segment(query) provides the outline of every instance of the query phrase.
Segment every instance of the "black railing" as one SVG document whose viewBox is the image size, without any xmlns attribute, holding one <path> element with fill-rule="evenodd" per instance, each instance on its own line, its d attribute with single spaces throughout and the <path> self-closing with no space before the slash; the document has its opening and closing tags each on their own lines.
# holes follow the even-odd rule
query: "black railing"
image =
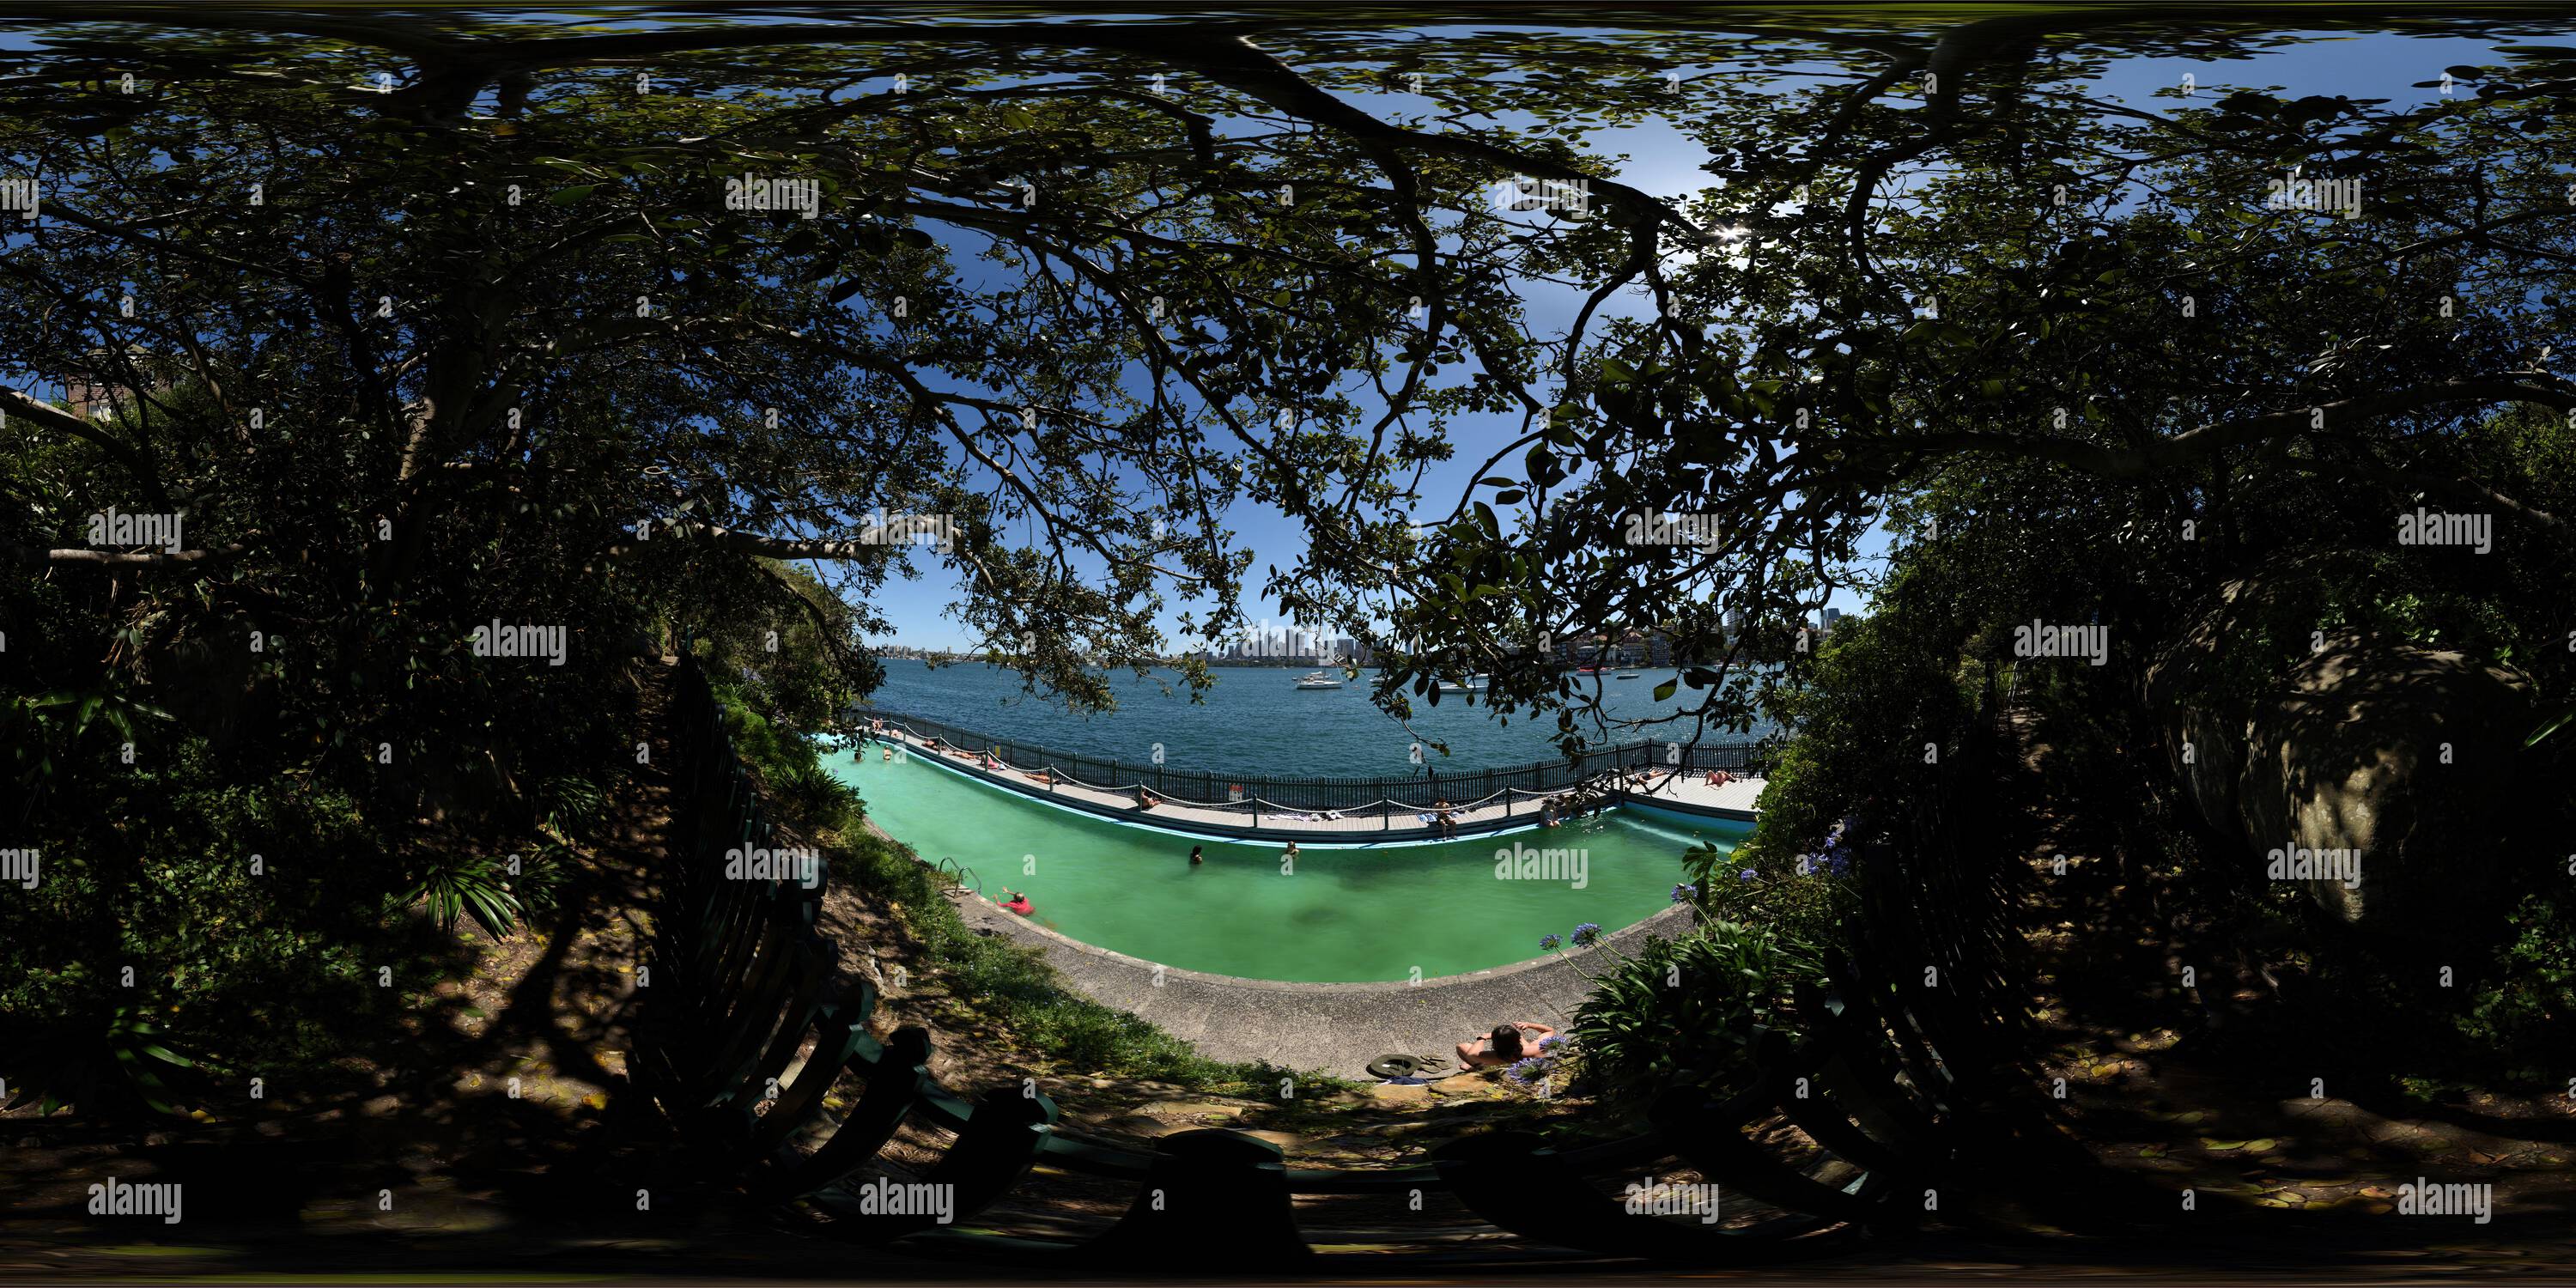
<svg viewBox="0 0 2576 1288">
<path fill-rule="evenodd" d="M 1223 806 L 1256 802 L 1281 810 L 1327 811 L 1367 810 L 1385 801 L 1406 809 L 1428 809 L 1443 799 L 1454 804 L 1484 800 L 1507 792 L 1548 793 L 1576 787 L 1606 774 L 1645 769 L 1760 773 L 1766 761 L 1767 745 L 1756 741 L 1707 744 L 1641 741 L 1521 766 L 1445 772 L 1429 767 L 1416 775 L 1376 777 L 1309 777 L 1227 773 L 1130 762 L 1057 750 L 973 730 L 932 718 L 891 710 L 865 709 L 857 717 L 898 723 L 914 733 L 969 752 L 990 755 L 1014 769 L 1028 772 L 1049 771 L 1056 777 L 1103 789 L 1130 790 L 1141 786 L 1166 799 L 1189 804 Z"/>
<path fill-rule="evenodd" d="M 1858 936 L 1871 960 L 1836 959 L 1830 987 L 1800 998 L 1801 1038 L 1754 1033 L 1758 1075 L 1731 1096 L 1677 1087 L 1654 1102 L 1645 1132 L 1561 1152 L 1525 1132 L 1483 1131 L 1433 1149 L 1428 1165 L 1371 1170 L 1289 1168 L 1277 1147 L 1244 1133 L 1211 1128 L 1166 1136 L 1149 1152 L 1074 1139 L 1059 1128 L 1055 1103 L 1015 1079 L 969 1102 L 928 1073 L 932 1043 L 922 1027 L 902 1026 L 881 1042 L 865 1029 L 879 995 L 866 983 L 837 998 L 828 989 L 839 950 L 815 932 L 823 881 L 727 879 L 726 851 L 773 837 L 703 675 L 684 652 L 671 714 L 681 795 L 657 933 L 657 983 L 638 1055 L 638 1075 L 688 1141 L 693 1174 L 734 1178 L 751 1198 L 778 1203 L 831 1236 L 1039 1265 L 1254 1270 L 1335 1263 L 1384 1267 L 1385 1254 L 1317 1254 L 1300 1231 L 1296 1195 L 1380 1195 L 1447 1194 L 1484 1221 L 1539 1245 L 1710 1266 L 1769 1263 L 1843 1245 L 1841 1234 L 1906 1229 L 1931 1211 L 1957 1213 L 1982 1189 L 2010 1178 L 1960 1143 L 1994 1130 L 1986 1098 L 2012 1083 L 1980 998 L 1996 973 L 1987 918 L 1916 918 L 1879 900 L 1921 880 L 1963 897 L 1954 855 L 1930 851 L 1909 864 L 1883 836 L 1864 837 L 1865 915 L 1891 911 L 1912 930 Z M 1037 1166 L 1138 1186 L 1126 1215 L 1086 1239 L 961 1232 L 953 1223 L 1008 1226 L 998 1208 Z M 1750 1229 L 1722 1229 L 1636 1212 L 1611 1197 L 1619 1179 L 1678 1165 L 1778 1213 Z M 906 1182 L 942 1187 L 948 1220 L 887 1213 L 854 1191 L 885 1145 L 907 1127 L 930 1127 L 948 1139 L 936 1162 Z M 1746 1128 L 1787 1118 L 1833 1158 L 1793 1167 L 1758 1144 Z M 1947 975 L 1919 975 L 1916 955 L 1945 967 Z"/>
</svg>

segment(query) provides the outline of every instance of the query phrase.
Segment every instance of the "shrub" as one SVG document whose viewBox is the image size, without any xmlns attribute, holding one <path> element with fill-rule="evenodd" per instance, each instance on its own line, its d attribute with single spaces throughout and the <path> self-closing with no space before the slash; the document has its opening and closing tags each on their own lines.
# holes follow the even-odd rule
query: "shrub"
<svg viewBox="0 0 2576 1288">
<path fill-rule="evenodd" d="M 2475 993 L 2462 1027 L 2469 1037 L 2492 1045 L 2523 1062 L 2562 1064 L 2576 1041 L 2571 1035 L 2571 1022 L 2576 1022 L 2576 919 L 2547 896 L 2526 897 L 2512 920 L 2517 932 L 2497 953 L 2498 982 Z"/>
<path fill-rule="evenodd" d="M 1820 976 L 1815 959 L 1784 943 L 1774 931 L 1729 921 L 1713 921 L 1675 940 L 1652 936 L 1634 957 L 1612 954 L 1616 964 L 1594 980 L 1595 988 L 1577 1009 L 1568 1033 L 1582 1058 L 1583 1076 L 1605 1099 L 1637 1103 L 1670 1085 L 1731 1086 L 1751 1073 L 1754 1040 L 1760 1027 L 1794 1032 L 1788 1001 L 1797 984 Z"/>
</svg>

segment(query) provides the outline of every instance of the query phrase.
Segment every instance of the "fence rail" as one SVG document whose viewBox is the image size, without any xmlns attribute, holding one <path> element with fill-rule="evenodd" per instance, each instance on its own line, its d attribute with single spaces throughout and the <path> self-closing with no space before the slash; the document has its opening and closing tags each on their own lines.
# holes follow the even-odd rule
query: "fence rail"
<svg viewBox="0 0 2576 1288">
<path fill-rule="evenodd" d="M 731 1177 L 746 1194 L 837 1238 L 1067 1270 L 1096 1267 L 1248 1272 L 1341 1261 L 1382 1268 L 1384 1255 L 1317 1254 L 1299 1231 L 1295 1195 L 1447 1193 L 1488 1224 L 1540 1245 L 1705 1266 L 1762 1265 L 1847 1245 L 1843 1235 L 1915 1225 L 1938 1191 L 1964 1197 L 1985 1180 L 1956 1142 L 1988 1129 L 1972 1109 L 2004 1063 L 1977 1043 L 1954 989 L 1920 985 L 1908 959 L 1834 966 L 1832 987 L 1801 998 L 1802 1037 L 1754 1032 L 1757 1076 L 1731 1096 L 1677 1086 L 1654 1102 L 1644 1132 L 1560 1152 L 1531 1134 L 1494 1129 L 1435 1148 L 1427 1165 L 1372 1170 L 1289 1168 L 1276 1145 L 1228 1128 L 1178 1132 L 1146 1151 L 1075 1139 L 1059 1130 L 1057 1105 L 1012 1079 L 971 1100 L 929 1074 L 933 1046 L 925 1029 L 906 1025 L 881 1040 L 867 1030 L 879 993 L 868 984 L 831 996 L 839 948 L 815 931 L 824 883 L 726 879 L 724 851 L 774 838 L 703 674 L 684 649 L 670 714 L 680 795 L 654 955 L 657 980 L 637 1051 L 637 1075 L 681 1133 L 689 1175 Z M 1039 1167 L 1135 1184 L 1137 1199 L 1113 1225 L 1085 1240 L 960 1232 L 953 1224 L 1006 1225 L 992 1210 Z M 1782 1214 L 1753 1228 L 1724 1229 L 1637 1212 L 1613 1198 L 1619 1179 L 1679 1163 Z M 948 1219 L 884 1213 L 851 1188 L 906 1126 L 934 1128 L 948 1143 L 918 1182 L 947 1188 Z M 1796 1123 L 1842 1167 L 1794 1166 L 1758 1145 L 1747 1128 L 1782 1118 Z M 1952 942 L 1946 962 L 1965 982 L 1985 974 Z"/>
<path fill-rule="evenodd" d="M 906 712 L 868 708 L 861 716 L 903 725 L 917 734 L 972 752 L 990 754 L 1017 771 L 1042 771 L 1104 789 L 1131 790 L 1141 786 L 1168 800 L 1215 807 L 1257 802 L 1281 810 L 1324 811 L 1366 810 L 1388 801 L 1403 809 L 1427 809 L 1439 802 L 1481 801 L 1507 792 L 1550 793 L 1578 786 L 1603 774 L 1649 768 L 1678 768 L 1689 771 L 1759 771 L 1767 761 L 1768 745 L 1754 740 L 1701 745 L 1645 740 L 1528 765 L 1444 773 L 1427 766 L 1423 774 L 1395 777 L 1357 777 L 1248 775 L 1127 762 L 1042 747 Z"/>
</svg>

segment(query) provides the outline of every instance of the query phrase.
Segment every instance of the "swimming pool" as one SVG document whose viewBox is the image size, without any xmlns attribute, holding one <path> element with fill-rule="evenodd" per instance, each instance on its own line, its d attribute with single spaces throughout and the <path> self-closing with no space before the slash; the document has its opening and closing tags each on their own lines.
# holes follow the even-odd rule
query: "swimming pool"
<svg viewBox="0 0 2576 1288">
<path fill-rule="evenodd" d="M 918 757 L 887 763 L 872 748 L 864 761 L 846 752 L 824 757 L 833 774 L 860 789 L 875 824 L 931 862 L 948 857 L 973 870 L 997 902 L 1004 886 L 1029 894 L 1038 923 L 1081 941 L 1163 965 L 1226 975 L 1299 982 L 1399 981 L 1476 971 L 1542 956 L 1539 939 L 1589 921 L 1613 932 L 1669 906 L 1684 849 L 1704 838 L 1730 851 L 1750 824 L 1615 811 L 1598 818 L 1505 836 L 1375 849 L 1308 850 L 1283 874 L 1280 844 L 1193 841 L 1054 807 L 965 777 Z M 1514 851 L 1513 875 L 1498 876 L 1497 850 Z M 1192 844 L 1203 845 L 1207 862 L 1194 869 L 1186 860 Z"/>
</svg>

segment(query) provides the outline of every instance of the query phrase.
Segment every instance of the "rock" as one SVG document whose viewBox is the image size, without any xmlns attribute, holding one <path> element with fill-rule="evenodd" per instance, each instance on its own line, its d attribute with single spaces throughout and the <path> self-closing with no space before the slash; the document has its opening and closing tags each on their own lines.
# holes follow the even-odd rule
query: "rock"
<svg viewBox="0 0 2576 1288">
<path fill-rule="evenodd" d="M 2370 932 L 2404 938 L 2444 937 L 2494 921 L 2509 902 L 2508 866 L 2495 859 L 2532 831 L 2538 761 L 2521 745 L 2538 720 L 2532 684 L 2523 673 L 2463 654 L 2378 638 L 2343 637 L 2301 654 L 2281 621 L 2298 619 L 2310 590 L 2268 573 L 2233 582 L 2149 672 L 2148 697 L 2173 735 L 2167 751 L 2186 796 L 2203 819 L 2277 879 L 2297 882 L 2334 919 Z"/>
<path fill-rule="evenodd" d="M 1385 1104 L 1425 1104 L 1430 1100 L 1430 1087 L 1422 1085 L 1390 1084 L 1379 1084 L 1368 1088 L 1368 1094 L 1373 1100 Z"/>
<path fill-rule="evenodd" d="M 1432 1090 L 1445 1095 L 1454 1096 L 1479 1092 L 1491 1087 L 1493 1083 L 1481 1074 L 1471 1073 L 1460 1073 L 1439 1080 L 1430 1084 Z"/>
<path fill-rule="evenodd" d="M 1143 1113 L 1128 1113 L 1109 1120 L 1103 1126 L 1107 1130 L 1149 1138 L 1157 1138 L 1190 1128 L 1180 1125 L 1176 1125 Z"/>
<path fill-rule="evenodd" d="M 1151 1102 L 1138 1106 L 1138 1111 L 1166 1117 L 1194 1117 L 1212 1115 L 1236 1117 L 1246 1112 L 1246 1106 L 1214 1102 L 1169 1100 Z"/>
<path fill-rule="evenodd" d="M 1284 1152 L 1305 1151 L 1311 1144 L 1310 1138 L 1301 1134 L 1274 1130 L 1250 1130 L 1243 1133 L 1276 1145 Z"/>
<path fill-rule="evenodd" d="M 2495 856 L 2505 852 L 2524 804 L 2522 741 L 2538 720 L 2530 680 L 2509 668 L 2408 645 L 2356 643 L 2323 651 L 2290 672 L 2282 695 L 2256 711 L 2251 727 L 2253 753 L 2239 785 L 2240 821 L 2269 868 L 2277 850 L 2284 879 L 2300 881 L 2317 903 L 2342 922 L 2396 934 L 2427 935 L 2474 923 L 2495 912 L 2504 884 Z M 2339 878 L 2294 848 L 2331 857 L 2348 851 L 2357 861 Z M 2302 865 L 2330 875 L 2303 878 Z"/>
</svg>

